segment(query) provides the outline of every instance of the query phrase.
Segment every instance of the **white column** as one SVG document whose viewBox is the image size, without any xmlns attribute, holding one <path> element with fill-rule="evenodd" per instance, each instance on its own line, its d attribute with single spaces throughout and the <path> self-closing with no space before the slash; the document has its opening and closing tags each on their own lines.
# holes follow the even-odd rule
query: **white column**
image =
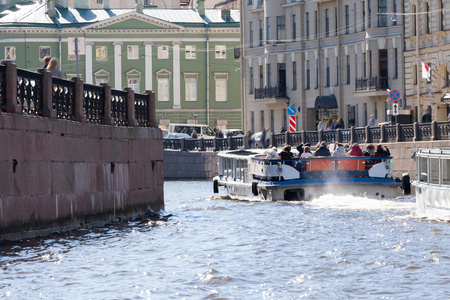
<svg viewBox="0 0 450 300">
<path fill-rule="evenodd" d="M 173 101 L 173 108 L 181 108 L 181 96 L 180 91 L 181 87 L 180 66 L 180 47 L 181 43 L 179 42 L 172 42 L 173 48 Z"/>
<path fill-rule="evenodd" d="M 86 42 L 85 45 L 85 70 L 86 68 L 85 81 L 86 83 L 91 84 L 93 83 L 93 79 L 92 62 L 92 46 L 95 44 L 91 42 Z"/>
<path fill-rule="evenodd" d="M 152 48 L 153 42 L 147 42 L 147 41 L 143 43 L 145 47 L 145 90 L 153 90 L 152 85 L 153 79 L 152 58 Z"/>
<path fill-rule="evenodd" d="M 114 73 L 115 81 L 114 88 L 119 90 L 123 89 L 122 84 L 122 63 L 121 50 L 121 46 L 124 44 L 121 42 L 115 42 L 113 43 L 114 47 Z"/>
</svg>

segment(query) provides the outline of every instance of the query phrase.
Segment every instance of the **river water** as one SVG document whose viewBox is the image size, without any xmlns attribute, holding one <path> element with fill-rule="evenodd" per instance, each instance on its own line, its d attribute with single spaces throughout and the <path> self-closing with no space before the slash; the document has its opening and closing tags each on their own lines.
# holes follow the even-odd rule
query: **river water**
<svg viewBox="0 0 450 300">
<path fill-rule="evenodd" d="M 39 239 L 0 244 L 0 298 L 13 299 L 302 299 L 450 299 L 450 224 L 446 222 L 420 219 L 415 216 L 414 196 L 384 200 L 370 200 L 353 196 L 343 197 L 325 196 L 307 203 L 255 203 L 232 201 L 216 197 L 212 199 L 212 181 L 170 181 L 165 183 L 165 217 L 159 220 L 141 219 L 113 223 L 101 228 L 75 231 Z"/>
</svg>

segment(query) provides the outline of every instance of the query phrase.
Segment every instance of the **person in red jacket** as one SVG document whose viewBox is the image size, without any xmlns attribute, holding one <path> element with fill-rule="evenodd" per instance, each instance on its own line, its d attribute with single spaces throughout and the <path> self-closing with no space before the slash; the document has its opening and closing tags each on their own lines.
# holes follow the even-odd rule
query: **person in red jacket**
<svg viewBox="0 0 450 300">
<path fill-rule="evenodd" d="M 362 150 L 359 146 L 358 143 L 354 143 L 351 148 L 347 154 L 347 156 L 363 156 L 363 154 Z"/>
</svg>

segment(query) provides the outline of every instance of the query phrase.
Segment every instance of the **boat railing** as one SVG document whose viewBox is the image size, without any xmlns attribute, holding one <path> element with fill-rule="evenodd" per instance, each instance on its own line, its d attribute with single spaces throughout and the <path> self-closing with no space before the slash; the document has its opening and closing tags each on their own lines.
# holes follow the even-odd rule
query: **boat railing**
<svg viewBox="0 0 450 300">
<path fill-rule="evenodd" d="M 279 164 L 292 166 L 301 172 L 326 171 L 351 170 L 362 171 L 366 171 L 378 163 L 387 161 L 391 161 L 392 157 L 384 157 L 380 156 L 368 157 L 364 156 L 358 157 L 322 157 L 300 158 L 294 158 L 289 160 L 275 159 L 268 159 L 265 155 L 257 155 L 252 158 L 252 162 L 262 165 L 279 165 Z"/>
</svg>

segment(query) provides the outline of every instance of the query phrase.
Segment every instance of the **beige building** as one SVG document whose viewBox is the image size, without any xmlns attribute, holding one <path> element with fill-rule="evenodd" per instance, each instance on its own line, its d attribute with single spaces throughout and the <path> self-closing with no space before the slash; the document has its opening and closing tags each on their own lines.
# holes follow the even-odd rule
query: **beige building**
<svg viewBox="0 0 450 300">
<path fill-rule="evenodd" d="M 388 100 L 388 89 L 398 89 L 403 98 L 404 88 L 402 19 L 397 15 L 403 12 L 402 0 L 377 0 L 368 1 L 352 0 L 330 1 L 296 0 L 243 0 L 242 5 L 241 33 L 243 41 L 242 75 L 243 79 L 243 99 L 246 130 L 259 131 L 264 127 L 278 133 L 283 127 L 287 129 L 289 117 L 287 113 L 288 105 L 296 108 L 297 123 L 296 130 L 315 130 L 318 121 L 331 115 L 335 118 L 342 116 L 346 126 L 366 126 L 371 114 L 375 115 L 378 122 L 390 121 L 392 101 Z M 400 107 L 400 120 L 409 121 L 409 111 Z M 405 101 L 400 101 L 402 107 Z"/>
<path fill-rule="evenodd" d="M 414 111 L 414 120 L 420 121 L 427 107 L 431 107 L 432 111 L 432 120 L 441 121 L 447 120 L 447 116 L 449 112 L 450 94 L 446 95 L 450 90 L 448 70 L 449 66 L 450 46 L 449 48 L 450 36 L 448 31 L 450 16 L 450 1 L 446 0 L 438 0 L 422 1 L 414 0 L 405 2 L 405 68 L 406 72 L 405 79 L 406 106 Z M 422 61 L 431 68 L 431 79 L 423 78 L 422 67 Z"/>
</svg>

